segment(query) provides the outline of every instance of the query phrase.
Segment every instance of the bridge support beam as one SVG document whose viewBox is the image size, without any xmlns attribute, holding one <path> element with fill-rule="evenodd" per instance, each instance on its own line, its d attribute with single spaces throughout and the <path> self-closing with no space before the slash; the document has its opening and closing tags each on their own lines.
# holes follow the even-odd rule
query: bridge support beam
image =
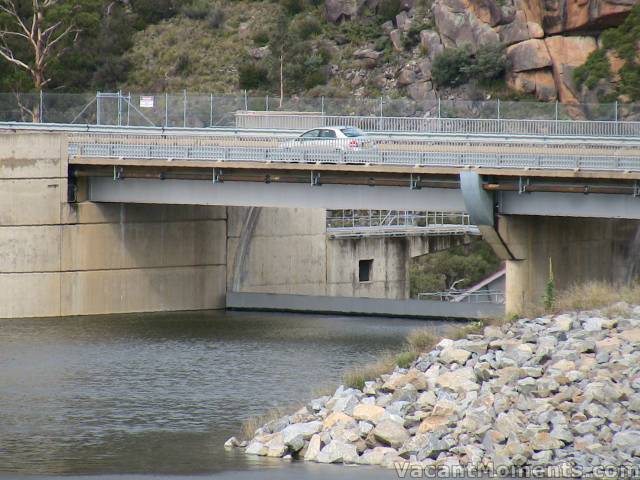
<svg viewBox="0 0 640 480">
<path fill-rule="evenodd" d="M 498 232 L 516 259 L 507 260 L 506 312 L 512 314 L 522 313 L 529 306 L 539 304 L 542 300 L 549 277 L 551 263 L 556 287 L 560 291 L 576 284 L 592 280 L 599 280 L 617 283 L 628 283 L 638 276 L 640 268 L 640 222 L 636 220 L 557 217 L 529 216 L 513 216 L 498 216 Z"/>
</svg>

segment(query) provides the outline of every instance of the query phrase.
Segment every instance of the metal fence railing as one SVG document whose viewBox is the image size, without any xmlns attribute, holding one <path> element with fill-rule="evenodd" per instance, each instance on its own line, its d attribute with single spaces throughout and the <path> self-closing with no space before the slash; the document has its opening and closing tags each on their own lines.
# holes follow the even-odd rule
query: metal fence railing
<svg viewBox="0 0 640 480">
<path fill-rule="evenodd" d="M 72 134 L 69 138 L 69 153 L 73 156 L 114 158 L 278 162 L 373 164 L 424 166 L 518 168 L 607 170 L 616 171 L 640 171 L 640 144 L 620 144 L 604 141 L 566 142 L 562 139 L 540 143 L 490 141 L 454 140 L 430 140 L 407 138 L 372 137 L 370 148 L 350 148 L 349 144 L 336 143 L 332 140 L 303 143 L 295 142 L 291 136 L 268 135 L 131 135 L 109 134 Z"/>
<path fill-rule="evenodd" d="M 315 116 L 320 118 L 325 125 L 350 124 L 372 131 L 453 132 L 553 135 L 603 135 L 640 136 L 640 103 L 562 104 L 558 103 L 448 100 L 416 101 L 407 98 L 395 99 L 387 97 L 365 98 L 287 97 L 282 102 L 276 97 L 255 97 L 243 92 L 235 95 L 192 94 L 185 92 L 178 94 L 83 93 L 79 94 L 50 93 L 0 93 L 0 122 L 32 122 L 95 125 L 155 127 L 204 128 L 220 126 L 233 127 L 249 120 L 258 121 L 255 113 L 262 113 L 265 122 L 274 122 L 273 112 L 307 114 L 287 119 L 298 124 L 297 128 L 305 128 L 305 123 Z"/>
<path fill-rule="evenodd" d="M 482 289 L 474 292 L 466 292 L 463 290 L 456 290 L 439 292 L 421 293 L 418 294 L 418 300 L 427 300 L 460 303 L 482 303 L 505 304 L 505 292 L 498 290 L 486 290 Z"/>
</svg>

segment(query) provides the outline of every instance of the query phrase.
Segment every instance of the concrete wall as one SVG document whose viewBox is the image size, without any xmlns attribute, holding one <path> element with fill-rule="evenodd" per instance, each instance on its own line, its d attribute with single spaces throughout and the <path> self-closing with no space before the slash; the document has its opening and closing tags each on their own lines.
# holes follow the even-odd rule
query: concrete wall
<svg viewBox="0 0 640 480">
<path fill-rule="evenodd" d="M 462 242 L 464 237 L 430 237 L 347 239 L 329 239 L 326 234 L 326 211 L 322 209 L 259 208 L 253 211 L 255 222 L 246 221 L 251 210 L 246 207 L 231 207 L 228 211 L 228 256 L 227 285 L 228 291 L 263 293 L 404 299 L 409 297 L 409 264 L 410 258 L 450 247 L 452 243 Z M 359 282 L 359 260 L 373 259 L 371 281 Z"/>
<path fill-rule="evenodd" d="M 542 298 L 549 275 L 549 258 L 552 263 L 556 286 L 559 290 L 590 280 L 603 280 L 613 282 L 628 282 L 638 276 L 640 245 L 640 221 L 631 220 L 553 217 L 523 216 L 502 216 L 499 220 L 499 233 L 517 260 L 507 261 L 506 312 L 517 313 L 530 304 L 538 303 Z"/>
<path fill-rule="evenodd" d="M 30 133 L 26 134 L 1 134 L 0 142 L 0 318 L 33 317 L 224 308 L 226 268 L 226 209 L 222 207 L 151 205 L 97 204 L 86 202 L 67 204 L 67 147 L 64 135 Z"/>
</svg>

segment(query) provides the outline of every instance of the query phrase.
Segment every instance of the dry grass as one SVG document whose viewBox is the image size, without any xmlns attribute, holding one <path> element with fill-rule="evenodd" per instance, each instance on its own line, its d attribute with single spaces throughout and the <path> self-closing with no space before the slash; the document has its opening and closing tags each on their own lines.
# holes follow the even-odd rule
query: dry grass
<svg viewBox="0 0 640 480">
<path fill-rule="evenodd" d="M 290 405 L 287 407 L 277 407 L 272 409 L 261 415 L 248 418 L 243 423 L 241 432 L 242 438 L 247 440 L 253 437 L 257 429 L 272 421 L 277 420 L 302 408 L 303 404 L 299 404 L 297 405 Z"/>
<path fill-rule="evenodd" d="M 559 294 L 554 307 L 554 312 L 573 310 L 588 310 L 608 307 L 609 308 L 617 308 L 613 305 L 619 302 L 636 303 L 640 303 L 640 284 L 636 284 L 629 286 L 622 286 L 600 281 L 587 282 L 587 283 L 573 286 Z"/>
<path fill-rule="evenodd" d="M 419 328 L 410 332 L 407 337 L 407 342 L 411 350 L 417 352 L 424 352 L 431 349 L 439 342 L 440 338 L 437 336 L 430 330 L 426 328 Z"/>
<path fill-rule="evenodd" d="M 373 380 L 384 374 L 392 372 L 396 365 L 396 355 L 389 352 L 384 352 L 376 362 L 353 368 L 346 371 L 343 377 L 343 381 L 344 385 L 352 388 L 356 388 L 360 389 L 364 388 L 364 381 Z"/>
</svg>

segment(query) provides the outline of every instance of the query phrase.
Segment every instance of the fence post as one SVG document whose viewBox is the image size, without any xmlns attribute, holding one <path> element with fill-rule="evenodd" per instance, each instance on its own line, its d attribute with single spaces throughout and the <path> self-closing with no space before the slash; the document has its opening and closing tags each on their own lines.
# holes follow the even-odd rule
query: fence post
<svg viewBox="0 0 640 480">
<path fill-rule="evenodd" d="M 501 118 L 500 105 L 500 99 L 497 99 L 497 115 L 499 122 Z"/>
<path fill-rule="evenodd" d="M 321 96 L 321 115 L 324 116 L 324 96 Z"/>
<path fill-rule="evenodd" d="M 40 116 L 39 114 L 40 119 L 40 123 L 44 123 L 44 107 L 43 109 L 44 103 L 44 94 L 43 90 L 40 90 L 39 106 L 39 110 Z"/>
<path fill-rule="evenodd" d="M 185 88 L 183 91 L 183 128 L 186 128 L 187 107 L 187 93 Z"/>
<path fill-rule="evenodd" d="M 269 97 L 267 94 L 265 97 L 265 111 L 269 112 Z"/>
<path fill-rule="evenodd" d="M 213 98 L 213 94 L 210 94 L 210 127 L 214 126 L 213 125 L 213 102 L 214 102 Z"/>
<path fill-rule="evenodd" d="M 165 92 L 165 128 L 168 127 L 168 94 L 169 93 Z"/>
<path fill-rule="evenodd" d="M 555 105 L 555 119 L 554 126 L 555 132 L 556 134 L 558 133 L 558 129 L 559 111 L 559 105 L 558 100 L 556 100 Z"/>
<path fill-rule="evenodd" d="M 100 93 L 98 90 L 96 93 L 96 119 L 97 125 L 101 125 L 101 98 Z"/>
<path fill-rule="evenodd" d="M 617 122 L 619 121 L 618 114 L 618 101 L 616 100 L 614 105 L 615 117 L 615 121 Z"/>
<path fill-rule="evenodd" d="M 248 104 L 247 91 L 245 88 L 244 92 L 244 96 L 245 112 L 248 111 Z"/>
<path fill-rule="evenodd" d="M 380 117 L 383 117 L 383 96 L 381 96 L 380 99 Z"/>
<path fill-rule="evenodd" d="M 121 110 L 122 106 L 121 104 L 122 96 L 121 90 L 119 90 L 118 93 L 117 110 L 118 108 L 117 117 L 117 124 L 118 126 L 122 126 L 122 120 L 121 116 L 122 114 Z"/>
</svg>

